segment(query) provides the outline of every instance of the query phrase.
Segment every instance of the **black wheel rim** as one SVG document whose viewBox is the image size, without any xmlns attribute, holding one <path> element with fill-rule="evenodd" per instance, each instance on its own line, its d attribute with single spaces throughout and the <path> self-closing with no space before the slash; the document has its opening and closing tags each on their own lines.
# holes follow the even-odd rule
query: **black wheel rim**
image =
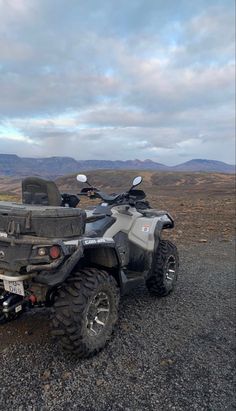
<svg viewBox="0 0 236 411">
<path fill-rule="evenodd" d="M 175 279 L 176 275 L 176 261 L 175 257 L 171 255 L 172 256 L 169 256 L 166 267 L 165 278 L 167 282 L 167 284 L 171 284 Z"/>
<path fill-rule="evenodd" d="M 91 337 L 96 337 L 102 333 L 106 326 L 109 318 L 110 312 L 110 303 L 108 295 L 103 291 L 96 294 L 90 302 L 88 308 L 86 318 L 86 325 L 88 333 Z"/>
</svg>

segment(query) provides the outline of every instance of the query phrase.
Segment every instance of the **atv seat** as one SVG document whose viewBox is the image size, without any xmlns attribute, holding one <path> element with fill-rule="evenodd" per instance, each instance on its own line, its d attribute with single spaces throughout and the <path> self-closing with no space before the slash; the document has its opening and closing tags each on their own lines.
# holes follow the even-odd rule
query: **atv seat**
<svg viewBox="0 0 236 411">
<path fill-rule="evenodd" d="M 86 224 L 84 236 L 89 237 L 103 237 L 104 234 L 107 230 L 116 220 L 114 217 L 112 217 L 104 215 L 93 215 L 86 218 Z"/>
<path fill-rule="evenodd" d="M 26 177 L 22 182 L 22 203 L 25 204 L 55 206 L 61 206 L 62 202 L 61 195 L 55 183 L 52 181 L 45 180 L 37 177 Z"/>
</svg>

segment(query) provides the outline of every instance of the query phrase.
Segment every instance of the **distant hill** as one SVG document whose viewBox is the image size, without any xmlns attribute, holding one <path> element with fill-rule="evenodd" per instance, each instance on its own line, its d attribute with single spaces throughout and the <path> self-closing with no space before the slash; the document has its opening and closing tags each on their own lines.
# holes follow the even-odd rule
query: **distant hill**
<svg viewBox="0 0 236 411">
<path fill-rule="evenodd" d="M 0 175 L 5 176 L 17 176 L 21 177 L 31 175 L 36 175 L 50 178 L 54 178 L 72 173 L 80 172 L 84 170 L 113 169 L 122 170 L 142 170 L 165 171 L 210 172 L 231 173 L 235 173 L 235 166 L 224 163 L 219 161 L 211 160 L 194 159 L 182 164 L 171 167 L 148 159 L 143 161 L 137 159 L 124 161 L 118 160 L 114 161 L 108 160 L 90 160 L 78 161 L 70 157 L 29 158 L 21 158 L 16 155 L 4 154 L 0 154 Z"/>
<path fill-rule="evenodd" d="M 234 173 L 235 171 L 235 166 L 219 161 L 213 160 L 198 159 L 194 159 L 192 160 L 191 160 L 173 167 L 172 166 L 172 170 L 182 171 L 203 172 L 217 172 L 230 173 Z"/>
</svg>

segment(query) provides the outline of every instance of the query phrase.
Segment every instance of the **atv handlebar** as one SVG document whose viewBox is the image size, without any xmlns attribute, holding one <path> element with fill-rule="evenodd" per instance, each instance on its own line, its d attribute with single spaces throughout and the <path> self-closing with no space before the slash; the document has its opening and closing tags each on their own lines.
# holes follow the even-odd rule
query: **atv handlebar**
<svg viewBox="0 0 236 411">
<path fill-rule="evenodd" d="M 86 175 L 79 174 L 77 177 L 77 180 L 83 183 L 87 183 L 90 187 L 84 187 L 78 195 L 81 196 L 86 196 L 92 199 L 100 199 L 109 205 L 128 205 L 136 207 L 143 202 L 143 206 L 148 207 L 148 202 L 143 201 L 146 197 L 145 193 L 141 190 L 134 189 L 142 182 L 142 177 L 138 176 L 134 178 L 131 188 L 129 190 L 119 194 L 107 194 L 94 187 L 89 183 Z"/>
<path fill-rule="evenodd" d="M 141 201 L 142 200 L 146 197 L 145 193 L 141 190 L 132 190 L 132 189 L 126 192 L 124 192 L 120 194 L 115 194 L 109 195 L 104 192 L 101 191 L 94 187 L 87 187 L 82 189 L 80 193 L 77 195 L 82 196 L 86 196 L 92 199 L 100 199 L 110 205 L 115 205 L 128 204 L 134 206 L 135 206 L 137 201 Z"/>
<path fill-rule="evenodd" d="M 96 199 L 97 198 L 102 200 L 110 204 L 114 203 L 115 201 L 120 195 L 109 195 L 101 191 L 94 187 L 86 187 L 85 189 L 84 187 L 78 195 L 81 196 L 86 196 L 92 199 Z"/>
</svg>

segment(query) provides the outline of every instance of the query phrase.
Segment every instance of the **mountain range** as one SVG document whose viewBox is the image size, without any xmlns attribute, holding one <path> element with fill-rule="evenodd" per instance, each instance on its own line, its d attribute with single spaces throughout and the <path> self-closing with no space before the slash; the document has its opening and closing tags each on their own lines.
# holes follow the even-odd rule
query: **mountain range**
<svg viewBox="0 0 236 411">
<path fill-rule="evenodd" d="M 231 173 L 235 173 L 235 166 L 220 161 L 200 159 L 194 159 L 175 166 L 169 166 L 149 160 L 127 160 L 123 161 L 119 160 L 84 160 L 78 161 L 70 157 L 27 158 L 23 158 L 16 155 L 8 154 L 0 154 L 0 175 L 5 176 L 20 176 L 20 177 L 32 175 L 50 178 L 54 178 L 72 173 L 100 169 L 111 169 L 144 170 L 167 171 L 196 172 L 208 172 Z"/>
</svg>

